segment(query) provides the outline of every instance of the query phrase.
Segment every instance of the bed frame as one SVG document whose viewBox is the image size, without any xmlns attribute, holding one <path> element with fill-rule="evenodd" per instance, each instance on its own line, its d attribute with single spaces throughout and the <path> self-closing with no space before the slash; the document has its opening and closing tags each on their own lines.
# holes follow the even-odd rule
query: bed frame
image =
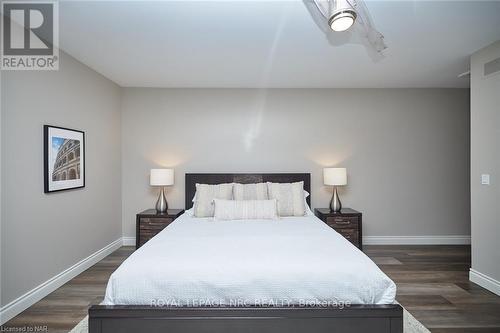
<svg viewBox="0 0 500 333">
<path fill-rule="evenodd" d="M 134 333 L 138 332 L 171 333 L 238 333 L 242 332 L 247 333 L 255 332 L 264 333 L 363 333 L 403 333 L 403 308 L 398 304 L 393 305 L 354 305 L 339 307 L 234 307 L 161 307 L 125 305 L 108 306 L 94 305 L 89 308 L 89 333 Z M 304 181 L 304 189 L 311 193 L 310 173 L 235 174 L 191 174 L 186 174 L 185 201 L 186 209 L 191 208 L 196 188 L 195 183 L 213 184 L 235 182 L 244 183 L 267 182 L 289 182 Z M 310 195 L 306 201 L 310 206 Z"/>
</svg>

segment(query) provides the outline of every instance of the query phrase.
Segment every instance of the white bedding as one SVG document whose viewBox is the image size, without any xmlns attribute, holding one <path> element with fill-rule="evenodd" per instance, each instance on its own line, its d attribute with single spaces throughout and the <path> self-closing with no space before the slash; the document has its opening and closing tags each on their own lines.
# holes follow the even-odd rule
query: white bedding
<svg viewBox="0 0 500 333">
<path fill-rule="evenodd" d="M 131 255 L 110 277 L 103 305 L 159 305 L 182 306 L 225 305 L 233 306 L 272 305 L 377 304 L 389 304 L 395 301 L 396 285 L 370 259 L 336 232 L 313 215 L 301 217 L 289 217 L 276 220 L 249 220 L 215 221 L 211 218 L 193 218 L 190 212 L 186 212 L 156 236 Z"/>
</svg>

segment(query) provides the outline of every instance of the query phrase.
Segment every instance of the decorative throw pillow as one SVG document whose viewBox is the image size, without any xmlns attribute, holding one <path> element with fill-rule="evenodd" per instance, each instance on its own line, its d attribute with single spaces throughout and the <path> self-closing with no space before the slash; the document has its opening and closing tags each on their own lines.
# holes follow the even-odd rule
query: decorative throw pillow
<svg viewBox="0 0 500 333">
<path fill-rule="evenodd" d="M 219 199 L 232 200 L 233 183 L 226 183 L 224 184 L 213 185 L 205 184 L 196 184 L 196 191 L 194 203 L 194 217 L 214 217 L 214 208 L 213 199 Z"/>
<path fill-rule="evenodd" d="M 273 183 L 267 182 L 269 198 L 277 200 L 279 216 L 305 216 L 305 202 L 304 197 L 303 182 L 287 183 Z"/>
<path fill-rule="evenodd" d="M 234 200 L 269 200 L 268 193 L 268 188 L 266 183 L 259 183 L 245 184 L 235 183 L 233 187 L 233 194 Z"/>
<path fill-rule="evenodd" d="M 229 220 L 252 219 L 278 219 L 277 206 L 277 202 L 275 199 L 271 200 L 228 200 L 214 199 L 214 220 Z"/>
</svg>

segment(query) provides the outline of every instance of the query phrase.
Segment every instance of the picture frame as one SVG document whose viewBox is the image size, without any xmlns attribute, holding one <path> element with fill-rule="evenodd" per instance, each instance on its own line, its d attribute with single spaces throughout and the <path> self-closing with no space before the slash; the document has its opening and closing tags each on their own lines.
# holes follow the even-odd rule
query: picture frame
<svg viewBox="0 0 500 333">
<path fill-rule="evenodd" d="M 81 188 L 85 187 L 85 134 L 83 131 L 50 125 L 44 125 L 44 192 L 49 193 L 75 189 Z"/>
</svg>

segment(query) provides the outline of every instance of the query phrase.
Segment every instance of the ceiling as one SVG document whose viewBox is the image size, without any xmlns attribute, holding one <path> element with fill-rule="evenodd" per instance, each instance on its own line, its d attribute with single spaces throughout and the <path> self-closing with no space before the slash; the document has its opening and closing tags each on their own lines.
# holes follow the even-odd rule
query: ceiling
<svg viewBox="0 0 500 333">
<path fill-rule="evenodd" d="M 347 33 L 338 34 L 338 39 L 330 42 L 316 24 L 302 1 L 250 1 L 235 0 L 227 1 L 60 1 L 60 44 L 62 49 L 90 67 L 122 86 L 145 87 L 296 87 L 300 88 L 405 87 L 469 87 L 469 79 L 456 77 L 469 69 L 468 58 L 473 52 L 500 39 L 500 1 L 370 1 L 366 3 L 376 27 L 384 36 L 388 48 L 381 58 L 374 57 L 363 44 Z"/>
</svg>

